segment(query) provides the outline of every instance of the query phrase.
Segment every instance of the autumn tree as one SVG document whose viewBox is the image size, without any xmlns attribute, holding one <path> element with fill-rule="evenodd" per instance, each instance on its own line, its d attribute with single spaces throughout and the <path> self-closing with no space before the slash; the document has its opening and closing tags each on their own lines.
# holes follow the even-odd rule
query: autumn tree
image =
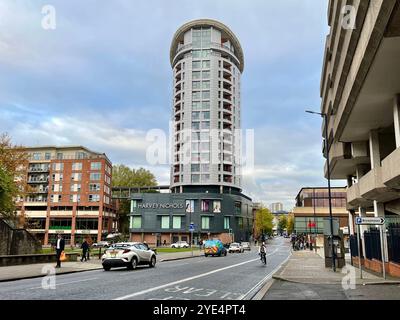
<svg viewBox="0 0 400 320">
<path fill-rule="evenodd" d="M 143 168 L 136 169 L 132 169 L 124 165 L 113 165 L 113 174 L 112 183 L 113 187 L 150 187 L 157 186 L 157 181 L 153 173 Z M 122 233 L 129 233 L 129 219 L 128 215 L 130 212 L 130 200 L 120 200 L 119 213 L 119 225 Z"/>
<path fill-rule="evenodd" d="M 265 207 L 261 207 L 256 211 L 255 216 L 255 230 L 257 237 L 263 234 L 271 234 L 273 229 L 273 221 L 274 217 L 272 213 L 266 208 Z"/>
<path fill-rule="evenodd" d="M 282 215 L 279 217 L 278 224 L 278 229 L 281 233 L 282 232 L 286 229 L 287 229 L 288 220 L 286 215 Z"/>
<path fill-rule="evenodd" d="M 18 196 L 22 198 L 27 190 L 26 177 L 26 169 L 28 164 L 27 155 L 23 147 L 14 145 L 12 144 L 11 139 L 7 134 L 1 134 L 0 137 L 0 218 L 14 222 L 16 222 L 16 209 L 15 200 Z"/>
<path fill-rule="evenodd" d="M 288 234 L 292 234 L 294 230 L 294 218 L 293 214 L 289 214 L 287 224 L 287 232 Z"/>
</svg>

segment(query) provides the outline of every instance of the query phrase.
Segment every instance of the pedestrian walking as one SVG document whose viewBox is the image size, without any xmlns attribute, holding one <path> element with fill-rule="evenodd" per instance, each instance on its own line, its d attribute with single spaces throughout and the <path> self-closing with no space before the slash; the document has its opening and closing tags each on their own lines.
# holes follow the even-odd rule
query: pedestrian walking
<svg viewBox="0 0 400 320">
<path fill-rule="evenodd" d="M 55 244 L 56 250 L 56 255 L 57 263 L 56 268 L 61 268 L 61 255 L 65 248 L 65 242 L 61 235 L 62 234 L 58 234 L 57 236 L 56 245 Z"/>
<path fill-rule="evenodd" d="M 83 260 L 87 261 L 88 259 L 88 255 L 89 245 L 86 239 L 85 238 L 81 246 L 82 251 L 81 262 L 83 262 Z"/>
</svg>

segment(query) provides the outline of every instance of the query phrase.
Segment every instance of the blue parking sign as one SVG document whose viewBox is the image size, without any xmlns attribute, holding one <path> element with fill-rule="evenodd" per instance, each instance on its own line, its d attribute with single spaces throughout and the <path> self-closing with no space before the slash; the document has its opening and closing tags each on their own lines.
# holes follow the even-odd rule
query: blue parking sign
<svg viewBox="0 0 400 320">
<path fill-rule="evenodd" d="M 191 231 L 191 232 L 195 230 L 195 227 L 193 223 L 191 223 L 189 227 L 189 231 Z"/>
</svg>

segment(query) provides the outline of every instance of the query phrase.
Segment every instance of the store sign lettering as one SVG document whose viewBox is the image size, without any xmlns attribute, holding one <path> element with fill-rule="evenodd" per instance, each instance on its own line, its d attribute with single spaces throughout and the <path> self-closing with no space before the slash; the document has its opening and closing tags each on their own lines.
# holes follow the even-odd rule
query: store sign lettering
<svg viewBox="0 0 400 320">
<path fill-rule="evenodd" d="M 184 209 L 184 204 L 182 203 L 166 203 L 162 204 L 158 203 L 146 203 L 142 204 L 138 204 L 138 208 L 141 209 Z"/>
</svg>

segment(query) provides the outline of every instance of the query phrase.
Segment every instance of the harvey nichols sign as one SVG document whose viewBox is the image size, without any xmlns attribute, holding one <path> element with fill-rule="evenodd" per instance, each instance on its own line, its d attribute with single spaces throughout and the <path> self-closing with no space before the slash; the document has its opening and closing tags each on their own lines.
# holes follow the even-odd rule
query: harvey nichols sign
<svg viewBox="0 0 400 320">
<path fill-rule="evenodd" d="M 146 203 L 142 204 L 138 204 L 138 208 L 141 209 L 184 209 L 184 204 L 182 203 L 163 203 L 165 204 L 157 203 Z"/>
</svg>

